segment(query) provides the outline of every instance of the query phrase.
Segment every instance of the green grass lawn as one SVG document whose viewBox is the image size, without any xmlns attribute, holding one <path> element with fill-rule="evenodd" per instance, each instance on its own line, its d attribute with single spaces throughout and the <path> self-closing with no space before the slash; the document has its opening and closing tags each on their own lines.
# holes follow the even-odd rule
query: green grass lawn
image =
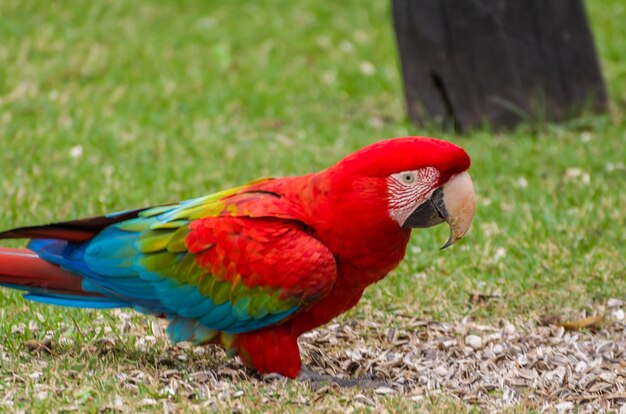
<svg viewBox="0 0 626 414">
<path fill-rule="evenodd" d="M 369 308 L 389 312 L 400 309 L 425 319 L 454 320 L 469 315 L 483 320 L 511 319 L 538 320 L 545 315 L 566 315 L 599 307 L 609 298 L 624 298 L 626 290 L 626 44 L 626 8 L 621 0 L 587 2 L 612 103 L 611 116 L 590 116 L 562 125 L 540 125 L 497 134 L 487 131 L 458 134 L 413 126 L 406 119 L 388 2 L 267 1 L 263 2 L 140 1 L 62 2 L 4 0 L 0 8 L 0 228 L 48 222 L 173 201 L 202 195 L 262 176 L 297 175 L 325 168 L 351 151 L 381 138 L 408 135 L 429 135 L 449 139 L 463 146 L 474 160 L 471 171 L 480 200 L 472 233 L 448 251 L 437 250 L 447 236 L 445 227 L 415 232 L 406 260 L 391 276 L 368 291 L 363 304 L 345 317 L 361 321 L 372 317 Z M 128 332 L 114 313 L 62 309 L 25 302 L 18 293 L 0 289 L 0 404 L 10 396 L 15 409 L 46 410 L 77 407 L 94 412 L 121 404 L 130 409 L 140 407 L 142 399 L 167 400 L 160 383 L 127 388 L 119 380 L 119 374 L 144 369 L 150 371 L 166 369 L 156 362 L 169 346 L 161 339 L 147 351 L 137 351 L 135 334 L 149 334 L 154 328 L 146 318 L 132 314 Z M 288 400 L 241 398 L 242 408 L 297 410 Z M 29 340 L 44 341 L 50 330 L 60 351 L 33 356 Z M 192 410 L 202 406 L 202 398 L 190 400 L 175 396 L 168 398 L 174 408 Z M 113 334 L 119 344 L 106 356 L 88 351 Z M 469 297 L 475 292 L 502 296 L 485 303 L 471 304 Z M 192 355 L 188 372 L 197 371 L 210 362 Z M 298 384 L 287 384 L 294 396 L 311 391 Z M 142 410 L 162 410 L 162 405 L 145 405 Z M 176 362 L 185 369 L 185 350 Z M 389 406 L 408 403 L 389 399 Z M 340 390 L 332 398 L 342 402 Z"/>
</svg>

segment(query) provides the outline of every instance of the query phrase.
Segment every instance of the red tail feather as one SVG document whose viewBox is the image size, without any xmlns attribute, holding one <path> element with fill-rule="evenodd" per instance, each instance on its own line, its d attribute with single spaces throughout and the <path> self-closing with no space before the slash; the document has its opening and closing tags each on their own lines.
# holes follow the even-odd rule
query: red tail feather
<svg viewBox="0 0 626 414">
<path fill-rule="evenodd" d="M 77 294 L 83 296 L 101 296 L 95 293 L 85 292 L 82 288 L 82 278 L 70 272 L 65 271 L 57 266 L 46 261 L 40 258 L 32 250 L 25 249 L 0 248 L 0 284 L 9 284 L 28 287 L 40 288 L 60 293 L 69 294 Z"/>
</svg>

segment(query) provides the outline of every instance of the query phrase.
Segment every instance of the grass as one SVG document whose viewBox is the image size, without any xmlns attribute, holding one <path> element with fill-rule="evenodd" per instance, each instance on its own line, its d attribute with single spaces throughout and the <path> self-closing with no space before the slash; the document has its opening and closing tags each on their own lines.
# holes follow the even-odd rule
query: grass
<svg viewBox="0 0 626 414">
<path fill-rule="evenodd" d="M 543 315 L 591 310 L 613 296 L 623 298 L 626 291 L 626 194 L 623 190 L 626 177 L 626 46 L 625 9 L 620 0 L 587 3 L 612 103 L 611 116 L 590 116 L 562 125 L 537 125 L 497 134 L 484 130 L 460 136 L 430 128 L 417 128 L 406 121 L 388 2 L 245 2 L 146 1 L 60 2 L 6 0 L 0 8 L 0 228 L 74 218 L 198 196 L 266 175 L 296 175 L 324 168 L 351 151 L 380 138 L 407 135 L 430 135 L 452 140 L 467 149 L 473 160 L 472 172 L 480 199 L 472 234 L 449 251 L 438 251 L 446 236 L 444 228 L 415 232 L 408 256 L 395 273 L 366 293 L 365 304 L 345 316 L 360 321 L 373 316 L 363 309 L 406 310 L 422 318 L 445 320 L 471 315 L 480 319 L 538 319 Z M 88 412 L 116 408 L 116 401 L 131 409 L 139 409 L 144 398 L 164 401 L 178 409 L 193 410 L 203 402 L 164 396 L 161 383 L 126 389 L 114 374 L 161 369 L 161 355 L 171 348 L 162 340 L 145 352 L 137 351 L 136 338 L 115 313 L 60 309 L 26 302 L 16 292 L 0 291 L 0 403 L 10 397 L 16 409 L 39 411 L 77 407 Z M 289 401 L 269 399 L 257 388 L 255 396 L 239 400 L 242 409 L 274 410 L 280 407 L 297 410 Z M 28 340 L 43 340 L 52 331 L 61 351 L 33 357 Z M 387 409 L 434 409 L 454 406 L 453 401 L 433 401 L 419 406 L 389 398 Z M 114 334 L 118 345 L 103 357 L 88 350 Z M 189 371 L 202 369 L 205 359 L 191 356 L 191 361 L 175 360 L 173 364 Z M 499 293 L 503 298 L 473 305 L 468 299 L 472 293 Z M 143 333 L 152 331 L 147 318 L 130 314 L 128 321 Z M 338 409 L 348 405 L 340 390 L 324 398 Z M 313 391 L 291 383 L 288 390 L 294 396 Z"/>
</svg>

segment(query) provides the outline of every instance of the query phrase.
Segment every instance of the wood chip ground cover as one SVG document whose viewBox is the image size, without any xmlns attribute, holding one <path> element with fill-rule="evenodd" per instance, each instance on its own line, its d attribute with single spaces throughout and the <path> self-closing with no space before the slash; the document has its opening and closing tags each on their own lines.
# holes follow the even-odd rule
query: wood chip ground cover
<svg viewBox="0 0 626 414">
<path fill-rule="evenodd" d="M 202 410 L 271 412 L 281 406 L 292 412 L 304 409 L 351 411 L 372 409 L 390 413 L 398 409 L 427 409 L 437 401 L 436 407 L 480 408 L 495 412 L 508 410 L 600 412 L 605 411 L 626 412 L 626 329 L 623 301 L 613 300 L 601 309 L 604 319 L 596 330 L 570 331 L 559 325 L 501 320 L 492 325 L 474 322 L 470 318 L 445 322 L 416 319 L 398 312 L 390 315 L 375 311 L 367 322 L 348 319 L 305 334 L 300 341 L 306 367 L 315 373 L 343 380 L 366 378 L 370 380 L 352 387 L 341 388 L 332 381 L 292 381 L 273 375 L 261 377 L 213 347 L 196 347 L 186 343 L 172 345 L 165 339 L 162 323 L 140 319 L 143 323 L 132 322 L 133 316 L 125 312 L 115 312 L 117 323 L 111 328 L 101 317 L 96 320 L 93 330 L 104 333 L 100 338 L 87 346 L 62 335 L 47 332 L 42 340 L 26 341 L 19 353 L 11 354 L 0 347 L 0 359 L 6 364 L 17 358 L 23 360 L 23 370 L 16 372 L 1 371 L 0 383 L 13 385 L 0 387 L 0 410 L 17 412 L 29 397 L 44 401 L 52 394 L 70 394 L 76 399 L 59 410 L 83 410 L 96 391 L 88 388 L 82 394 L 64 387 L 62 377 L 90 376 L 90 372 L 58 371 L 53 376 L 49 368 L 55 359 L 83 359 L 95 355 L 111 367 L 108 372 L 125 393 L 114 397 L 105 407 L 113 411 L 155 411 Z M 18 326 L 13 327 L 14 333 L 37 330 L 37 322 Z M 134 343 L 124 342 L 116 333 L 135 339 Z"/>
</svg>

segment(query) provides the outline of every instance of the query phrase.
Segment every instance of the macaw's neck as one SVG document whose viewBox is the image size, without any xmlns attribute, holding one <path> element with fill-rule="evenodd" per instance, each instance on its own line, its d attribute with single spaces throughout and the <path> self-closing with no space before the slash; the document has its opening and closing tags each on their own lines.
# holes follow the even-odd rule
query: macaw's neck
<svg viewBox="0 0 626 414">
<path fill-rule="evenodd" d="M 332 175 L 327 170 L 320 173 L 297 177 L 290 177 L 273 180 L 263 187 L 268 190 L 276 192 L 289 201 L 300 206 L 307 225 L 313 229 L 314 235 L 328 247 L 337 259 L 339 273 L 337 282 L 344 286 L 360 290 L 379 280 L 396 267 L 403 258 L 410 235 L 410 230 L 401 228 L 389 217 L 385 188 L 372 187 L 371 181 L 347 180 Z"/>
</svg>

